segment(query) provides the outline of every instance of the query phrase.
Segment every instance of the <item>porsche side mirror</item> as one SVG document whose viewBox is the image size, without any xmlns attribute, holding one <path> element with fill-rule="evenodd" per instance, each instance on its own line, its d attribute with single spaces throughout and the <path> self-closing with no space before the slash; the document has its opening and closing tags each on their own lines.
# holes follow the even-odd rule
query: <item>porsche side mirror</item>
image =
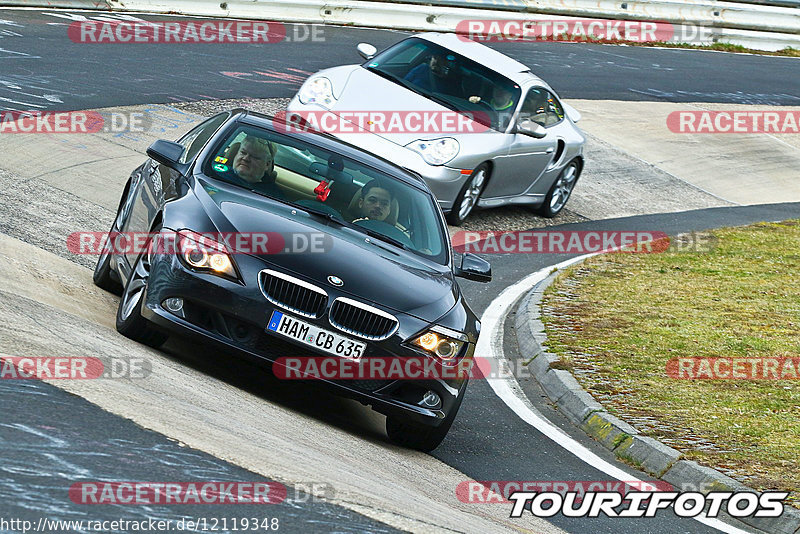
<svg viewBox="0 0 800 534">
<path fill-rule="evenodd" d="M 491 266 L 489 262 L 478 256 L 470 253 L 466 253 L 462 255 L 460 267 L 455 269 L 455 275 L 466 279 L 481 282 L 490 282 L 492 279 Z"/>
<path fill-rule="evenodd" d="M 357 50 L 359 54 L 363 59 L 368 60 L 375 56 L 377 52 L 377 48 L 370 44 L 362 42 L 357 45 Z"/>
<path fill-rule="evenodd" d="M 539 139 L 543 138 L 547 135 L 547 131 L 541 124 L 534 122 L 529 119 L 522 119 L 518 121 L 514 132 Z"/>
</svg>

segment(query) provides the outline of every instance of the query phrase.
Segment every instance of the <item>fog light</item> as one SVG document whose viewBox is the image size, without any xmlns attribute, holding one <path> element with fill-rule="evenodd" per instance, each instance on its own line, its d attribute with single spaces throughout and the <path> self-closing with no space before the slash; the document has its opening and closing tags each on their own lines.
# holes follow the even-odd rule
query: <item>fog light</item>
<svg viewBox="0 0 800 534">
<path fill-rule="evenodd" d="M 182 313 L 183 307 L 183 298 L 173 297 L 175 298 L 168 298 L 163 302 L 163 306 L 169 311 L 175 314 L 179 314 Z"/>
<path fill-rule="evenodd" d="M 420 404 L 427 407 L 433 408 L 437 408 L 441 403 L 440 397 L 434 392 L 429 390 L 425 394 Z"/>
</svg>

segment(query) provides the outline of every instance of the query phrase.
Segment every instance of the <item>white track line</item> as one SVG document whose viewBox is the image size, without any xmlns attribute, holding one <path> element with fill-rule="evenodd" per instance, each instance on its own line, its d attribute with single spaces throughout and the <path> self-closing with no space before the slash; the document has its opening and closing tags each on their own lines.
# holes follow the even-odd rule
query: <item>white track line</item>
<svg viewBox="0 0 800 534">
<path fill-rule="evenodd" d="M 622 482 L 643 482 L 611 463 L 601 458 L 546 419 L 529 401 L 524 395 L 516 379 L 512 376 L 507 378 L 492 378 L 486 380 L 499 398 L 524 421 L 587 464 Z M 475 354 L 488 358 L 500 359 L 504 357 L 502 348 L 505 316 L 517 300 L 556 269 L 560 269 L 570 266 L 596 254 L 587 254 L 543 269 L 528 276 L 503 290 L 499 296 L 494 299 L 481 316 L 483 334 L 479 337 Z M 748 531 L 742 530 L 717 519 L 704 516 L 698 516 L 693 519 L 718 530 L 730 534 L 749 534 Z"/>
</svg>

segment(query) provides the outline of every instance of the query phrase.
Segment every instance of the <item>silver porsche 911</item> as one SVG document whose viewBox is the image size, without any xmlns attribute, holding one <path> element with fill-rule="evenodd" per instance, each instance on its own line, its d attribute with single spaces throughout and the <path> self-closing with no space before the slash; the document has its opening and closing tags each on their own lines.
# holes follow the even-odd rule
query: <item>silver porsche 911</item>
<svg viewBox="0 0 800 534">
<path fill-rule="evenodd" d="M 318 72 L 308 78 L 289 104 L 287 117 L 316 118 L 312 125 L 421 175 L 433 191 L 451 224 L 461 225 L 475 206 L 485 208 L 511 204 L 529 205 L 546 217 L 553 217 L 563 209 L 582 170 L 585 138 L 575 124 L 581 118 L 576 109 L 561 101 L 554 91 L 526 66 L 497 51 L 459 35 L 440 33 L 422 33 L 408 38 L 379 53 L 374 46 L 362 42 L 357 48 L 366 63 L 335 67 Z M 319 120 L 319 114 L 332 115 L 338 120 Z M 458 120 L 445 116 L 457 113 Z"/>
</svg>

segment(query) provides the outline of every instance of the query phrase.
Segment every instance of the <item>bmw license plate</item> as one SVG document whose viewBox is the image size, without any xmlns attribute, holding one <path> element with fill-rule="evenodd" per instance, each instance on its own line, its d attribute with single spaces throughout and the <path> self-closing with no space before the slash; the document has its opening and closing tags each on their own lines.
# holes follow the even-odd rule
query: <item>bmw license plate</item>
<svg viewBox="0 0 800 534">
<path fill-rule="evenodd" d="M 267 330 L 274 332 L 325 352 L 356 361 L 360 360 L 366 348 L 366 344 L 337 334 L 278 311 L 274 311 L 267 326 Z"/>
</svg>

